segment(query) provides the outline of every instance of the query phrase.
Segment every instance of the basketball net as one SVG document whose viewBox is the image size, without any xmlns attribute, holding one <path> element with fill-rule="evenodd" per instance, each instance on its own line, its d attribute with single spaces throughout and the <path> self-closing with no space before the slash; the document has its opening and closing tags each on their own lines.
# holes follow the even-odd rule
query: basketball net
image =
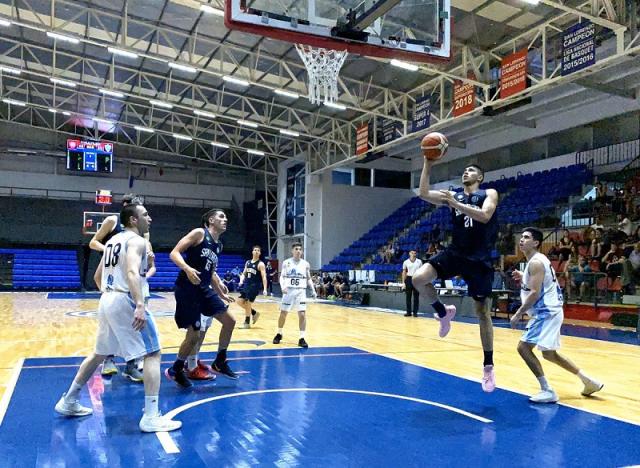
<svg viewBox="0 0 640 468">
<path fill-rule="evenodd" d="M 315 48 L 311 46 L 302 44 L 295 44 L 297 51 L 305 65 L 308 73 L 309 83 L 308 87 L 309 91 L 308 97 L 312 104 L 320 104 L 324 102 L 333 103 L 338 100 L 338 87 L 337 83 L 339 71 L 343 65 L 347 55 L 347 51 L 342 51 L 320 48 Z"/>
</svg>

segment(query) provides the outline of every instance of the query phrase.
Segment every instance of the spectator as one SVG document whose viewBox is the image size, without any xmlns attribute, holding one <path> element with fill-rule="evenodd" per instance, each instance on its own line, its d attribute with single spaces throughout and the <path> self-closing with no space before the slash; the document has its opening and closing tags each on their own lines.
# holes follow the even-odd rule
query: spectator
<svg viewBox="0 0 640 468">
<path fill-rule="evenodd" d="M 626 237 L 630 237 L 632 234 L 632 224 L 630 220 L 627 216 L 623 214 L 619 214 L 617 218 L 618 222 L 618 229 L 623 232 L 624 232 L 625 236 Z"/>
<path fill-rule="evenodd" d="M 622 274 L 623 265 L 624 259 L 623 253 L 618 244 L 612 242 L 611 248 L 602 258 L 602 263 L 604 266 L 604 270 L 607 274 L 608 284 L 611 285 L 615 279 Z"/>
<path fill-rule="evenodd" d="M 227 287 L 230 292 L 234 291 L 234 277 L 231 271 L 227 270 L 223 278 L 223 284 Z"/>
<path fill-rule="evenodd" d="M 592 241 L 590 249 L 590 257 L 600 261 L 603 255 L 603 249 L 604 245 L 603 240 L 603 228 L 595 228 L 595 235 Z"/>
<path fill-rule="evenodd" d="M 577 300 L 578 302 L 582 301 L 585 296 L 587 289 L 591 287 L 593 283 L 593 277 L 591 268 L 589 267 L 586 257 L 580 256 L 577 264 L 574 264 L 568 268 L 568 272 L 569 276 L 566 283 L 567 287 L 568 297 L 571 297 L 573 287 L 578 291 L 578 296 Z"/>
<path fill-rule="evenodd" d="M 274 280 L 276 273 L 274 270 L 273 266 L 272 266 L 270 257 L 266 257 L 265 260 L 265 266 L 267 281 L 267 286 L 268 292 L 272 297 L 273 295 L 273 286 Z"/>
<path fill-rule="evenodd" d="M 568 260 L 571 253 L 572 246 L 574 248 L 574 243 L 570 236 L 570 231 L 566 229 L 563 232 L 563 236 L 558 243 L 557 246 L 559 253 L 561 256 L 560 261 L 564 261 Z"/>
</svg>

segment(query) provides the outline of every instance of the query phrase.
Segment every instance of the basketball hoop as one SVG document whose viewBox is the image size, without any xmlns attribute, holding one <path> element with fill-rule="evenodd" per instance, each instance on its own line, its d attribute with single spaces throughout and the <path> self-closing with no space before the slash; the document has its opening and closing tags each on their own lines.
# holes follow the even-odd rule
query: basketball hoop
<svg viewBox="0 0 640 468">
<path fill-rule="evenodd" d="M 295 44 L 297 50 L 307 70 L 309 79 L 309 99 L 312 104 L 320 104 L 324 102 L 333 103 L 338 100 L 338 87 L 337 82 L 339 72 L 344 63 L 348 52 L 322 48 L 315 48 L 309 45 L 301 44 Z"/>
</svg>

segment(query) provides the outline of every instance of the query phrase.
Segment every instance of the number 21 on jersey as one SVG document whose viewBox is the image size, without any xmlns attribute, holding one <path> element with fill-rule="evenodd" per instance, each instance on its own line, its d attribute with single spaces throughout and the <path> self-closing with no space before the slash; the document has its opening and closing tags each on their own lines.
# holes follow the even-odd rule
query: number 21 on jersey
<svg viewBox="0 0 640 468">
<path fill-rule="evenodd" d="M 465 215 L 464 218 L 464 227 L 467 228 L 473 227 L 473 219 L 467 215 Z"/>
</svg>

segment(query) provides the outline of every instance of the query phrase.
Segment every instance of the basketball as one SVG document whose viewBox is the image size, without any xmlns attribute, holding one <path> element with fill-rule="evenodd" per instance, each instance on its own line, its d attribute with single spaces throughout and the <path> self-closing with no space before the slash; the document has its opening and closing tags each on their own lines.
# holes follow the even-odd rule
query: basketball
<svg viewBox="0 0 640 468">
<path fill-rule="evenodd" d="M 421 147 L 424 157 L 430 160 L 438 160 L 444 156 L 449 146 L 447 138 L 442 134 L 438 132 L 432 132 L 423 137 L 421 143 Z"/>
</svg>

